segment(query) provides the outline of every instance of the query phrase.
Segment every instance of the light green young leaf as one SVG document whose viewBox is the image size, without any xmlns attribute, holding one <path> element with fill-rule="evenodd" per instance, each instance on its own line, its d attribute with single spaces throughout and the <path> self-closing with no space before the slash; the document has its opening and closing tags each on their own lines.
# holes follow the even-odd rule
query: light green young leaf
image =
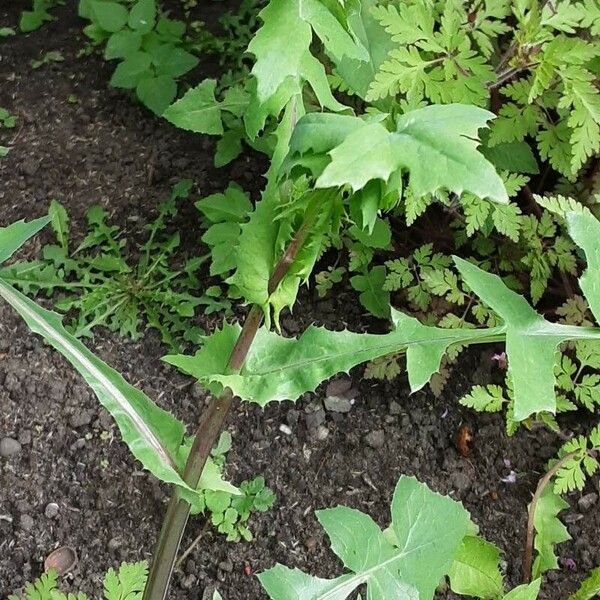
<svg viewBox="0 0 600 600">
<path fill-rule="evenodd" d="M 356 118 L 357 129 L 346 136 L 343 142 L 329 152 L 331 161 L 317 180 L 317 186 L 323 188 L 349 185 L 355 191 L 362 189 L 371 179 L 380 179 L 387 182 L 398 171 L 407 170 L 409 174 L 409 183 L 414 195 L 420 196 L 446 190 L 460 195 L 464 192 L 470 192 L 481 198 L 489 198 L 506 204 L 508 197 L 503 182 L 491 163 L 477 149 L 478 129 L 485 127 L 488 121 L 494 117 L 492 113 L 476 107 L 457 104 L 429 106 L 406 113 L 399 117 L 394 132 L 389 132 L 382 123 L 368 123 Z"/>
<path fill-rule="evenodd" d="M 79 372 L 94 391 L 102 405 L 111 413 L 118 425 L 123 438 L 136 458 L 159 479 L 189 489 L 178 473 L 174 458 L 183 438 L 185 427 L 179 420 L 153 403 L 144 393 L 127 383 L 122 376 L 95 356 L 78 340 L 63 328 L 59 315 L 41 308 L 28 298 L 0 279 L 0 294 L 23 318 L 31 330 L 41 336 L 64 356 Z"/>
<path fill-rule="evenodd" d="M 535 536 L 534 547 L 537 554 L 532 569 L 532 578 L 536 579 L 549 570 L 558 568 L 558 559 L 554 552 L 555 545 L 572 539 L 566 528 L 558 518 L 558 513 L 570 506 L 561 496 L 556 493 L 551 486 L 547 486 L 537 504 L 534 519 Z"/>
<path fill-rule="evenodd" d="M 287 80 L 297 82 L 308 81 L 315 92 L 322 105 L 336 111 L 345 109 L 331 94 L 324 67 L 310 52 L 314 29 L 314 33 L 325 42 L 326 51 L 339 60 L 344 56 L 365 61 L 368 57 L 364 48 L 357 44 L 325 4 L 316 0 L 277 0 L 269 3 L 259 14 L 263 24 L 249 44 L 248 49 L 256 58 L 252 73 L 257 79 L 257 95 L 260 103 L 264 103 L 274 96 Z M 295 33 L 290 37 L 290 31 Z"/>
<path fill-rule="evenodd" d="M 66 251 L 68 251 L 69 219 L 68 215 L 64 207 L 57 200 L 52 200 L 49 209 L 49 215 L 51 219 L 51 225 L 57 239 L 59 245 Z"/>
<path fill-rule="evenodd" d="M 22 220 L 0 229 L 0 264 L 7 260 L 30 238 L 38 232 L 51 221 L 51 217 L 47 216 L 32 221 L 26 222 Z"/>
<path fill-rule="evenodd" d="M 503 600 L 536 600 L 538 596 L 541 584 L 541 579 L 537 579 L 531 583 L 518 586 L 512 590 L 503 597 Z"/>
<path fill-rule="evenodd" d="M 586 297 L 596 321 L 600 323 L 600 221 L 588 213 L 569 212 L 566 216 L 570 235 L 577 245 L 584 250 L 588 264 L 587 269 L 579 279 L 580 286 Z"/>
<path fill-rule="evenodd" d="M 414 600 L 431 598 L 440 580 L 448 571 L 469 525 L 469 515 L 461 504 L 433 492 L 413 478 L 402 476 L 396 486 L 391 508 L 394 543 L 390 541 L 375 522 L 367 515 L 359 511 L 341 506 L 317 512 L 317 517 L 330 539 L 332 548 L 350 572 L 332 580 L 321 579 L 278 565 L 259 575 L 259 580 L 272 600 L 288 600 L 293 597 L 299 600 L 343 600 L 361 584 L 366 584 L 370 599 Z"/>
<path fill-rule="evenodd" d="M 600 567 L 592 570 L 589 575 L 582 583 L 579 589 L 574 594 L 570 596 L 568 600 L 591 600 L 600 594 Z"/>
<path fill-rule="evenodd" d="M 104 578 L 104 595 L 106 600 L 141 600 L 146 583 L 148 572 L 148 565 L 146 561 L 142 561 L 137 563 L 123 563 L 116 573 L 111 567 Z"/>
<path fill-rule="evenodd" d="M 500 550 L 494 545 L 476 536 L 467 535 L 463 540 L 448 574 L 452 591 L 457 594 L 486 599 L 497 599 L 503 593 L 503 581 L 500 569 Z"/>
</svg>

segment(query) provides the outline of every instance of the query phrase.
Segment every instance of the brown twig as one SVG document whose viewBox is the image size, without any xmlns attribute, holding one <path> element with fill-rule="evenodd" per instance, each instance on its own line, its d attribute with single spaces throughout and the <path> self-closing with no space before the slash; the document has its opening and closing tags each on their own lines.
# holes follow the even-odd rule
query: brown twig
<svg viewBox="0 0 600 600">
<path fill-rule="evenodd" d="M 168 505 L 142 600 L 165 600 L 177 554 L 189 515 L 190 505 L 180 494 L 176 488 Z M 184 471 L 183 479 L 191 488 L 196 489 L 206 462 L 221 430 L 234 398 L 232 391 L 227 387 L 219 396 L 213 396 L 201 417 Z M 240 372 L 263 319 L 263 308 L 257 305 L 253 305 L 245 321 L 239 336 L 228 360 L 227 371 L 231 373 Z M 284 278 L 306 240 L 316 216 L 316 211 L 308 211 L 303 224 L 298 230 L 275 268 L 268 284 L 269 294 L 273 293 Z"/>
</svg>

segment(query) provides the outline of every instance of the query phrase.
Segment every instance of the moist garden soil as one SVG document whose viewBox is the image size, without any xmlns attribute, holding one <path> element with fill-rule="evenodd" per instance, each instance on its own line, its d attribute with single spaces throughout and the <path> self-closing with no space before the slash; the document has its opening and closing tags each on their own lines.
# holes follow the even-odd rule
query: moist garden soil
<svg viewBox="0 0 600 600">
<path fill-rule="evenodd" d="M 234 439 L 226 474 L 235 483 L 262 473 L 278 497 L 271 511 L 251 518 L 254 542 L 228 543 L 211 529 L 175 575 L 170 598 L 201 600 L 217 585 L 226 600 L 265 598 L 254 574 L 281 562 L 327 578 L 341 573 L 343 567 L 332 553 L 315 517 L 315 509 L 344 504 L 367 512 L 382 526 L 389 524 L 389 504 L 395 483 L 401 474 L 413 475 L 437 491 L 462 501 L 485 537 L 503 550 L 508 583 L 518 585 L 526 520 L 526 507 L 547 461 L 565 439 L 540 427 L 507 438 L 501 415 L 479 415 L 458 406 L 457 400 L 473 385 L 500 377 L 492 362 L 493 347 L 465 353 L 439 399 L 426 392 L 409 395 L 405 376 L 390 383 L 362 380 L 361 368 L 351 373 L 353 404 L 349 413 L 322 410 L 320 403 L 327 395 L 327 385 L 298 401 L 270 405 L 264 410 L 252 404 L 238 404 L 226 423 Z M 256 195 L 264 165 L 248 155 L 219 171 L 212 166 L 214 140 L 180 131 L 136 104 L 129 95 L 107 88 L 112 67 L 95 55 L 77 58 L 86 43 L 73 1 L 55 11 L 57 20 L 30 34 L 0 41 L 0 104 L 18 117 L 16 129 L 0 131 L 0 143 L 14 147 L 0 162 L 0 226 L 43 215 L 54 197 L 68 208 L 75 237 L 85 235 L 85 210 L 100 203 L 131 237 L 137 236 L 176 180 L 194 179 L 193 199 L 223 190 L 231 179 Z M 0 436 L 18 440 L 17 454 L 0 459 L 0 599 L 41 574 L 45 557 L 59 545 L 75 548 L 79 559 L 73 573 L 62 580 L 63 590 L 81 590 L 99 598 L 103 572 L 121 562 L 151 558 L 170 491 L 141 468 L 121 441 L 112 420 L 68 363 L 29 330 L 7 305 L 0 304 Z M 138 344 L 101 330 L 87 345 L 157 402 L 191 425 L 197 422 L 206 400 L 204 391 L 159 359 L 167 351 L 151 331 Z M 600 565 L 599 516 L 596 480 L 581 494 L 573 494 L 563 517 L 574 540 L 558 547 L 563 568 L 550 573 L 541 598 L 565 599 L 592 567 Z M 294 314 L 283 319 L 284 334 L 297 334 L 312 322 L 360 330 L 368 325 L 352 292 L 340 292 L 322 300 L 305 290 Z M 184 252 L 199 253 L 200 222 L 191 200 L 174 225 L 182 232 Z M 1 1 L 0 26 L 14 25 L 29 3 Z M 586 412 L 563 424 L 564 435 L 587 432 L 595 423 Z M 474 436 L 469 457 L 461 456 L 455 443 L 460 427 L 470 425 Z M 64 61 L 33 70 L 29 61 L 52 49 L 62 52 Z M 213 21 L 228 4 L 207 1 L 198 10 L 204 20 Z M 191 521 L 182 543 L 185 548 L 205 527 L 201 516 Z M 45 231 L 27 246 L 23 256 L 34 257 L 51 236 Z M 198 67 L 197 80 L 216 69 L 207 58 Z M 439 598 L 453 598 L 449 591 L 440 590 Z"/>
</svg>

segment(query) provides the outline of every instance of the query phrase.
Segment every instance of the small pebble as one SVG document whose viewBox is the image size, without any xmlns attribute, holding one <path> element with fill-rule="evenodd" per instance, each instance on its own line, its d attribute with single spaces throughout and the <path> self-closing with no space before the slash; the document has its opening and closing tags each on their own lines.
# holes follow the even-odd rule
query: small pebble
<svg viewBox="0 0 600 600">
<path fill-rule="evenodd" d="M 90 424 L 94 415 L 94 412 L 90 410 L 86 410 L 82 411 L 79 411 L 73 414 L 69 420 L 69 423 L 74 429 L 86 426 Z"/>
<path fill-rule="evenodd" d="M 21 445 L 28 445 L 31 443 L 32 439 L 32 434 L 30 430 L 24 430 L 20 432 L 19 431 L 18 440 Z"/>
<path fill-rule="evenodd" d="M 21 452 L 22 447 L 20 443 L 16 440 L 12 438 L 7 437 L 0 439 L 0 456 L 5 458 L 8 457 L 13 456 Z"/>
<path fill-rule="evenodd" d="M 51 502 L 45 508 L 44 515 L 49 519 L 53 519 L 57 517 L 59 513 L 59 506 L 57 503 Z"/>
<path fill-rule="evenodd" d="M 22 529 L 26 531 L 30 531 L 32 530 L 34 526 L 34 522 L 33 518 L 29 515 L 23 513 L 20 517 L 20 525 Z"/>
<path fill-rule="evenodd" d="M 369 446 L 373 448 L 378 449 L 383 447 L 385 443 L 385 435 L 383 430 L 376 430 L 371 432 L 365 436 L 365 441 Z"/>
<path fill-rule="evenodd" d="M 218 565 L 218 568 L 222 571 L 229 573 L 233 572 L 233 565 L 231 561 L 229 560 L 223 560 L 225 561 L 221 561 Z"/>
<path fill-rule="evenodd" d="M 583 513 L 589 512 L 592 507 L 597 503 L 598 499 L 598 494 L 592 492 L 584 495 L 578 501 L 578 509 Z"/>
<path fill-rule="evenodd" d="M 329 429 L 323 425 L 319 425 L 316 430 L 314 436 L 317 441 L 323 441 L 328 437 L 329 433 Z"/>
<path fill-rule="evenodd" d="M 351 410 L 353 402 L 349 399 L 344 397 L 330 396 L 324 400 L 325 409 L 331 412 L 343 413 L 347 413 Z"/>
<path fill-rule="evenodd" d="M 281 424 L 279 427 L 279 431 L 280 431 L 286 435 L 290 435 L 292 434 L 292 430 L 291 429 L 288 425 L 284 424 Z"/>
<path fill-rule="evenodd" d="M 393 416 L 396 416 L 401 414 L 402 410 L 402 408 L 400 404 L 395 401 L 391 401 L 389 405 L 389 414 Z"/>
</svg>

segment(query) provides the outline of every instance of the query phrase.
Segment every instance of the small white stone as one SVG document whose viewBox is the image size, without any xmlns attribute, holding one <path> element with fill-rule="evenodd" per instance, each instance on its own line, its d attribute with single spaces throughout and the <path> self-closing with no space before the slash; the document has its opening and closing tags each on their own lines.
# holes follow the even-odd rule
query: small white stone
<svg viewBox="0 0 600 600">
<path fill-rule="evenodd" d="M 292 434 L 292 430 L 291 429 L 288 425 L 284 424 L 281 424 L 279 427 L 279 431 L 280 431 L 286 435 L 290 435 Z"/>
</svg>

